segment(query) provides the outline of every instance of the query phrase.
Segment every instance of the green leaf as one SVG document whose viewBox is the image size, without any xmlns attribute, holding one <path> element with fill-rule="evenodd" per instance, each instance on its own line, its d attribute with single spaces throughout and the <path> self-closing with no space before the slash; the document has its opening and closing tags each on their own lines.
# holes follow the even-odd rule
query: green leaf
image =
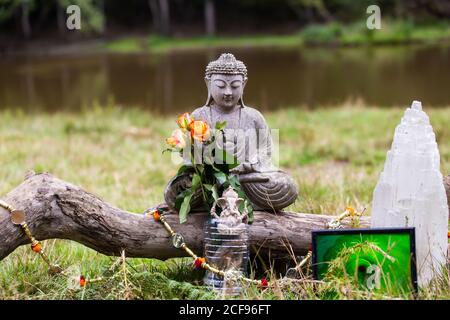
<svg viewBox="0 0 450 320">
<path fill-rule="evenodd" d="M 212 195 L 214 199 L 215 202 L 219 197 L 217 186 L 218 185 L 214 185 L 212 188 Z"/>
<path fill-rule="evenodd" d="M 225 165 L 228 167 L 227 168 L 231 169 L 235 167 L 240 164 L 239 163 L 237 157 L 231 154 L 222 148 L 216 147 L 215 151 L 215 155 L 216 165 L 220 166 L 221 165 Z"/>
<path fill-rule="evenodd" d="M 175 208 L 180 211 L 181 205 L 184 199 L 188 194 L 192 192 L 191 189 L 185 189 L 176 196 L 175 203 Z"/>
<path fill-rule="evenodd" d="M 226 181 L 227 179 L 227 175 L 226 177 L 225 173 L 221 172 L 215 172 L 214 175 L 220 185 L 223 185 Z"/>
<path fill-rule="evenodd" d="M 239 181 L 237 176 L 233 175 L 228 177 L 228 181 L 233 188 L 239 193 L 240 191 L 243 192 L 241 189 L 241 185 Z"/>
<path fill-rule="evenodd" d="M 232 159 L 232 163 L 225 163 L 228 165 L 229 169 L 232 169 L 238 166 L 239 164 L 239 163 L 236 156 L 232 155 L 225 151 L 224 152 L 225 159 Z"/>
<path fill-rule="evenodd" d="M 203 147 L 203 155 L 202 153 L 203 159 L 203 163 L 210 165 L 214 163 L 215 144 L 213 143 L 208 143 L 210 144 L 205 144 Z"/>
<path fill-rule="evenodd" d="M 213 165 L 214 163 L 214 157 L 212 155 L 208 154 L 206 154 L 203 159 L 204 163 L 208 165 Z"/>
<path fill-rule="evenodd" d="M 193 169 L 194 168 L 190 165 L 182 165 L 179 169 L 177 173 L 177 175 L 180 175 L 184 173 Z"/>
<path fill-rule="evenodd" d="M 233 169 L 239 165 L 239 163 L 235 162 L 237 163 L 229 164 L 229 170 Z"/>
<path fill-rule="evenodd" d="M 200 164 L 196 165 L 197 170 L 201 173 L 205 172 L 204 171 L 204 165 Z"/>
<path fill-rule="evenodd" d="M 190 201 L 193 195 L 192 191 L 191 193 L 184 197 L 184 198 L 180 208 L 179 213 L 180 224 L 181 224 L 187 221 L 187 215 L 190 211 Z M 188 190 L 190 190 L 189 188 Z"/>
<path fill-rule="evenodd" d="M 211 164 L 211 168 L 212 167 L 214 171 L 219 172 L 225 172 L 223 173 L 227 172 L 223 170 L 225 169 L 225 170 L 228 168 L 223 168 L 224 165 L 222 164 Z"/>
<path fill-rule="evenodd" d="M 192 189 L 193 191 L 200 185 L 201 181 L 201 176 L 199 174 L 195 173 L 193 176 L 192 181 Z"/>
<path fill-rule="evenodd" d="M 217 158 L 218 165 L 223 165 L 227 166 L 228 170 L 234 168 L 239 165 L 239 164 L 238 160 L 236 156 L 231 154 L 225 150 L 218 148 L 217 147 L 215 151 L 216 153 L 216 160 Z"/>
<path fill-rule="evenodd" d="M 253 222 L 254 216 L 253 211 L 253 207 L 249 201 L 247 199 L 245 202 L 247 207 L 248 215 L 248 224 L 252 224 Z"/>
<path fill-rule="evenodd" d="M 218 121 L 219 122 L 216 122 L 215 127 L 216 128 L 214 129 L 221 130 L 225 129 L 227 122 L 225 121 Z"/>
</svg>

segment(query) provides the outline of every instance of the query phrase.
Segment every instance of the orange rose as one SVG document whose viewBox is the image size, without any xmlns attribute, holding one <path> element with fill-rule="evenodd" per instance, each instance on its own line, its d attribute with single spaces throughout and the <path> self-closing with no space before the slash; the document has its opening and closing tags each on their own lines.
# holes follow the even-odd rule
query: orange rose
<svg viewBox="0 0 450 320">
<path fill-rule="evenodd" d="M 179 148 L 184 148 L 186 145 L 186 143 L 183 131 L 181 129 L 177 129 L 173 131 L 172 136 L 166 139 L 166 142 L 169 146 Z"/>
<path fill-rule="evenodd" d="M 188 113 L 183 113 L 178 117 L 176 121 L 178 125 L 181 129 L 190 130 L 191 130 L 191 126 L 194 121 L 194 118 Z"/>
<path fill-rule="evenodd" d="M 200 141 L 205 141 L 209 138 L 211 133 L 209 127 L 207 123 L 203 121 L 197 120 L 198 121 L 193 121 L 191 125 L 191 134 L 194 139 Z"/>
</svg>

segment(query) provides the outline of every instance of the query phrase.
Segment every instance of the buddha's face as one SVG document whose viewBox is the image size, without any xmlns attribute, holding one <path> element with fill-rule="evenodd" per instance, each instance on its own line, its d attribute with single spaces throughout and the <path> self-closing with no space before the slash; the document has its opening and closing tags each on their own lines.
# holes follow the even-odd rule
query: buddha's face
<svg viewBox="0 0 450 320">
<path fill-rule="evenodd" d="M 246 81 L 242 75 L 233 75 L 217 74 L 213 74 L 209 80 L 208 87 L 211 95 L 214 101 L 218 106 L 226 109 L 230 109 L 237 105 L 238 101 L 242 97 Z"/>
</svg>

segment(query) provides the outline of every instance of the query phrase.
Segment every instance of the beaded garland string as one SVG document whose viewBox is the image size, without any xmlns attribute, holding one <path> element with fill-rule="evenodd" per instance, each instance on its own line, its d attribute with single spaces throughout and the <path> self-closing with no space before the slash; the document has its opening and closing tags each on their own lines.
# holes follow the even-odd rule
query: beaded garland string
<svg viewBox="0 0 450 320">
<path fill-rule="evenodd" d="M 347 206 L 345 211 L 332 220 L 327 223 L 326 226 L 329 229 L 338 229 L 342 228 L 342 222 L 345 218 L 350 217 L 353 219 L 361 217 L 365 209 L 360 213 L 356 211 L 353 207 Z M 307 254 L 300 263 L 297 264 L 296 267 L 288 269 L 285 276 L 292 275 L 296 275 L 300 274 L 301 270 L 306 263 L 312 258 L 312 250 L 309 250 Z"/>
<path fill-rule="evenodd" d="M 153 209 L 145 212 L 145 215 L 153 217 L 155 221 L 162 224 L 172 237 L 172 243 L 175 248 L 183 249 L 184 251 L 194 259 L 194 266 L 198 268 L 203 268 L 221 276 L 226 277 L 231 280 L 241 280 L 249 283 L 256 284 L 263 288 L 266 288 L 270 285 L 266 278 L 259 280 L 250 279 L 240 274 L 236 275 L 231 272 L 228 273 L 222 270 L 217 269 L 206 262 L 206 258 L 197 256 L 186 244 L 182 235 L 175 232 L 167 222 L 161 209 Z M 346 207 L 345 211 L 327 224 L 328 229 L 337 229 L 342 227 L 341 223 L 346 217 L 359 218 L 363 214 L 358 212 L 352 207 Z M 312 258 L 312 252 L 310 249 L 304 259 L 294 268 L 289 269 L 294 271 L 298 273 L 305 264 Z"/>
<path fill-rule="evenodd" d="M 173 230 L 164 217 L 164 213 L 161 209 L 147 210 L 144 215 L 153 217 L 154 221 L 162 224 L 172 238 L 172 243 L 175 248 L 184 250 L 190 256 L 194 259 L 193 265 L 197 268 L 203 268 L 231 280 L 241 280 L 245 282 L 258 285 L 262 289 L 269 287 L 271 285 L 265 277 L 259 280 L 251 279 L 239 274 L 237 275 L 232 272 L 227 272 L 216 268 L 208 263 L 204 257 L 199 257 L 187 246 L 182 235 Z M 23 231 L 29 239 L 31 243 L 31 248 L 33 252 L 38 253 L 48 266 L 50 274 L 60 274 L 65 276 L 69 276 L 64 269 L 57 265 L 52 263 L 44 251 L 42 245 L 32 234 L 25 220 L 26 216 L 24 211 L 16 209 L 4 201 L 0 200 L 0 206 L 10 212 L 11 222 L 15 225 L 20 226 Z M 351 207 L 347 207 L 345 211 L 327 224 L 327 228 L 334 229 L 341 228 L 341 221 L 347 217 L 359 217 L 363 214 L 357 212 Z M 79 286 L 84 288 L 87 284 L 106 280 L 102 277 L 88 279 L 83 275 L 79 275 Z M 304 265 L 311 259 L 312 251 L 310 250 L 302 261 L 294 268 L 290 269 L 299 272 Z"/>
<path fill-rule="evenodd" d="M 0 206 L 6 210 L 10 213 L 11 222 L 15 225 L 20 226 L 23 231 L 29 239 L 31 243 L 31 247 L 32 251 L 39 254 L 40 256 L 48 266 L 49 270 L 49 273 L 53 275 L 58 274 L 68 277 L 71 276 L 66 273 L 64 269 L 58 265 L 51 262 L 44 250 L 41 242 L 36 239 L 32 234 L 25 220 L 26 216 L 24 211 L 16 209 L 12 206 L 5 202 L 0 199 Z M 79 283 L 80 287 L 84 287 L 88 282 L 92 283 L 104 280 L 103 277 L 88 279 L 83 275 L 79 275 Z"/>
<path fill-rule="evenodd" d="M 210 271 L 223 277 L 226 277 L 231 280 L 242 280 L 246 282 L 259 285 L 264 288 L 268 286 L 268 281 L 264 278 L 260 280 L 256 280 L 245 277 L 241 275 L 237 276 L 218 269 L 212 266 L 207 262 L 205 257 L 198 257 L 186 244 L 182 235 L 175 232 L 167 222 L 161 209 L 156 209 L 145 212 L 146 216 L 152 216 L 156 222 L 158 222 L 162 224 L 172 237 L 172 243 L 174 247 L 183 250 L 190 256 L 194 259 L 194 266 L 197 268 L 202 268 Z"/>
<path fill-rule="evenodd" d="M 40 242 L 34 238 L 25 220 L 25 212 L 22 210 L 18 210 L 13 207 L 0 199 L 0 206 L 9 211 L 11 218 L 12 223 L 21 227 L 24 232 L 31 242 L 31 248 L 34 252 L 39 254 L 49 267 L 49 272 L 52 274 L 60 273 L 63 271 L 61 267 L 55 264 L 52 264 L 44 251 Z"/>
</svg>

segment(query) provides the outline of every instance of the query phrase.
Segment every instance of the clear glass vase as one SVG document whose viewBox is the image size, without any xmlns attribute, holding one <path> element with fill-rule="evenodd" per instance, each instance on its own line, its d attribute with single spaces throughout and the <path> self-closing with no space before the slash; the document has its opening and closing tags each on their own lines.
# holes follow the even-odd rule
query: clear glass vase
<svg viewBox="0 0 450 320">
<path fill-rule="evenodd" d="M 220 220 L 211 218 L 205 223 L 204 232 L 204 255 L 210 265 L 226 273 L 230 277 L 224 277 L 207 270 L 204 280 L 204 284 L 208 287 L 220 291 L 225 296 L 231 296 L 238 295 L 241 291 L 240 281 L 235 280 L 240 275 L 246 276 L 249 259 L 248 234 L 248 225 L 243 223 L 231 228 L 220 222 Z"/>
</svg>

